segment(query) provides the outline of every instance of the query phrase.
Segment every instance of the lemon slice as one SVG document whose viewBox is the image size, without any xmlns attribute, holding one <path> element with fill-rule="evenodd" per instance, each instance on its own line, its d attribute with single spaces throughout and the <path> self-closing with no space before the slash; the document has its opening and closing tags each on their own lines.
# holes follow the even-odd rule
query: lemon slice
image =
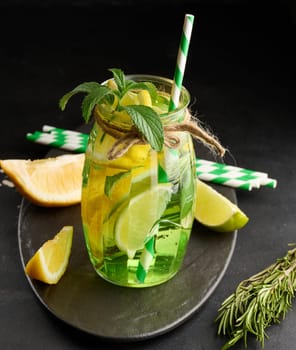
<svg viewBox="0 0 296 350">
<path fill-rule="evenodd" d="M 122 97 L 120 101 L 120 105 L 124 106 L 133 105 L 138 105 L 139 103 L 138 97 L 136 92 L 131 91 L 127 91 L 123 97 Z"/>
<path fill-rule="evenodd" d="M 195 219 L 212 230 L 219 232 L 231 232 L 239 229 L 245 226 L 249 220 L 246 214 L 236 205 L 227 198 L 214 189 L 212 187 L 197 179 L 196 192 L 197 190 L 196 198 Z"/>
<path fill-rule="evenodd" d="M 144 105 L 150 107 L 152 106 L 152 102 L 150 94 L 147 90 L 140 90 L 140 92 L 138 94 L 139 103 L 140 105 Z"/>
<path fill-rule="evenodd" d="M 136 91 L 128 90 L 122 98 L 121 97 L 120 103 L 122 106 L 135 105 L 139 105 L 152 106 L 152 102 L 150 94 L 147 90 L 140 90 Z"/>
<path fill-rule="evenodd" d="M 115 240 L 118 248 L 127 254 L 131 260 L 134 256 L 136 251 L 143 248 L 145 242 L 151 234 L 151 231 L 164 212 L 171 197 L 171 185 L 162 184 L 155 186 L 148 190 L 132 198 L 119 214 L 117 221 L 115 224 Z"/>
<path fill-rule="evenodd" d="M 39 280 L 48 284 L 56 284 L 64 274 L 68 265 L 72 245 L 73 231 L 73 226 L 64 226 L 55 236 L 54 238 L 45 242 L 37 251 L 31 258 L 28 262 L 25 267 L 25 272 L 30 278 Z"/>
<path fill-rule="evenodd" d="M 12 181 L 22 195 L 37 205 L 50 207 L 57 206 L 66 206 L 80 203 L 81 197 L 82 173 L 84 161 L 84 154 L 64 155 L 55 157 L 35 160 L 14 159 L 0 160 L 0 166 L 6 174 Z"/>
</svg>

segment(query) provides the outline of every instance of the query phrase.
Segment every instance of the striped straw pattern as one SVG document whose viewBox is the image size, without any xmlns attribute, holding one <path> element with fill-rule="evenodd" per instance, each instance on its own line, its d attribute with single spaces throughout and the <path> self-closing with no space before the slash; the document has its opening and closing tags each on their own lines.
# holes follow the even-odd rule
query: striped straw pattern
<svg viewBox="0 0 296 350">
<path fill-rule="evenodd" d="M 190 14 L 186 14 L 185 17 L 183 27 L 178 53 L 177 60 L 174 77 L 174 83 L 172 89 L 170 102 L 169 107 L 169 112 L 177 108 L 179 103 L 179 99 L 182 86 L 183 78 L 187 59 L 192 30 L 193 26 L 194 16 Z"/>
<path fill-rule="evenodd" d="M 185 68 L 193 24 L 194 16 L 186 14 L 184 20 L 183 29 L 180 43 L 178 53 L 176 66 L 175 71 L 173 84 L 171 93 L 170 102 L 168 110 L 171 111 L 175 110 L 178 106 Z M 146 243 L 143 251 L 141 255 L 136 274 L 139 282 L 144 283 L 147 274 L 149 269 L 150 264 L 154 257 L 154 250 L 149 249 L 154 245 L 155 236 L 153 235 L 150 240 Z"/>
<path fill-rule="evenodd" d="M 46 125 L 44 125 L 42 131 L 36 131 L 33 133 L 29 133 L 26 135 L 26 139 L 37 143 L 48 145 L 54 147 L 76 152 L 81 153 L 85 152 L 87 146 L 88 140 L 88 135 L 74 131 L 66 130 Z"/>
<path fill-rule="evenodd" d="M 147 241 L 145 245 L 144 250 L 145 253 L 142 253 L 140 259 L 139 264 L 137 268 L 136 274 L 137 280 L 140 283 L 144 283 L 147 274 L 152 262 L 154 258 L 155 251 L 154 250 L 154 236 Z"/>
<path fill-rule="evenodd" d="M 251 170 L 205 160 L 197 158 L 196 161 L 196 174 L 198 178 L 202 180 L 207 181 L 214 183 L 228 186 L 240 189 L 248 190 L 252 190 L 254 188 L 258 188 L 261 186 L 266 186 L 274 189 L 277 185 L 277 181 L 268 177 L 268 174 L 261 172 Z"/>
</svg>

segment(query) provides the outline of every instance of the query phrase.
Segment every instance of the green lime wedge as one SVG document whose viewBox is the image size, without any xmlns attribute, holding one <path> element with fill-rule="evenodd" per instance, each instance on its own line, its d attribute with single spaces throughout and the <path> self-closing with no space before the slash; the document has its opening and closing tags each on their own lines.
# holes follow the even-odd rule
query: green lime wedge
<svg viewBox="0 0 296 350">
<path fill-rule="evenodd" d="M 197 179 L 196 194 L 196 198 L 195 219 L 205 226 L 217 232 L 231 232 L 240 229 L 246 225 L 249 220 L 247 216 L 237 205 L 233 203 L 227 198 L 210 186 Z"/>
<path fill-rule="evenodd" d="M 115 225 L 115 239 L 117 247 L 123 252 L 127 254 L 131 260 L 134 256 L 136 251 L 143 248 L 146 240 L 151 236 L 151 232 L 154 226 L 162 216 L 171 197 L 171 184 L 160 184 L 135 196 L 129 201 L 129 204 L 124 207 L 118 215 Z"/>
</svg>

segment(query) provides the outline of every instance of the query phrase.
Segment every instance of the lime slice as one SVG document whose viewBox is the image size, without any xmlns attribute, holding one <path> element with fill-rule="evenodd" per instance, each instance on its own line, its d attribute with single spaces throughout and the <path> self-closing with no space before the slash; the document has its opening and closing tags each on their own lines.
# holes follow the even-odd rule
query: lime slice
<svg viewBox="0 0 296 350">
<path fill-rule="evenodd" d="M 245 213 L 236 205 L 227 198 L 214 189 L 212 187 L 197 179 L 196 193 L 196 202 L 195 219 L 205 226 L 210 228 L 212 230 L 219 232 L 231 232 L 239 229 L 245 226 L 249 220 Z"/>
<path fill-rule="evenodd" d="M 97 139 L 94 152 L 92 154 L 94 161 L 102 164 L 106 164 L 106 166 L 111 167 L 129 170 L 135 167 L 144 166 L 146 161 L 148 161 L 149 156 L 151 148 L 149 144 L 141 145 L 135 145 L 128 150 L 123 156 L 110 161 L 108 158 L 108 154 L 109 150 L 113 147 L 114 143 L 114 138 L 111 136 L 106 134 L 101 141 L 98 136 Z"/>
<path fill-rule="evenodd" d="M 133 258 L 137 250 L 142 249 L 146 240 L 150 237 L 151 231 L 164 212 L 171 197 L 171 184 L 160 184 L 132 198 L 129 202 L 119 214 L 115 227 L 115 238 L 116 244 L 119 249 L 127 254 L 130 259 Z"/>
<path fill-rule="evenodd" d="M 155 99 L 153 108 L 156 112 L 160 114 L 167 113 L 168 111 L 170 96 L 166 94 L 162 93 L 164 94 L 162 95 L 159 93 L 156 100 Z"/>
</svg>

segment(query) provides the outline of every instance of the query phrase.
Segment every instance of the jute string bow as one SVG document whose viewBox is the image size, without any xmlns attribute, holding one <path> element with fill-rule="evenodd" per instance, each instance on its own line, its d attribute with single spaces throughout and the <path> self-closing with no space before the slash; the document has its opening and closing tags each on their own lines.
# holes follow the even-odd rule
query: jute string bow
<svg viewBox="0 0 296 350">
<path fill-rule="evenodd" d="M 193 137 L 198 139 L 207 146 L 223 157 L 225 153 L 225 149 L 219 142 L 216 137 L 211 134 L 200 126 L 197 120 L 195 120 L 187 108 L 185 117 L 183 122 L 179 123 L 164 125 L 164 145 L 170 148 L 177 148 L 180 143 L 180 139 L 178 135 L 179 132 L 189 132 Z M 147 144 L 147 142 L 138 130 L 133 126 L 128 130 L 125 129 L 117 125 L 112 124 L 100 117 L 96 106 L 94 112 L 95 119 L 99 126 L 108 134 L 117 139 L 107 154 L 109 160 L 113 160 L 118 158 L 125 154 L 133 145 Z"/>
</svg>

